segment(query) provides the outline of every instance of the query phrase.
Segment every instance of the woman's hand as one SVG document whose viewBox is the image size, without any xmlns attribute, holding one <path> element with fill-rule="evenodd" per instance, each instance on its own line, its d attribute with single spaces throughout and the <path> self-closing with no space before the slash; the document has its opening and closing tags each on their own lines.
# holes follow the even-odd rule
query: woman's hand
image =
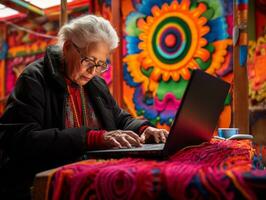
<svg viewBox="0 0 266 200">
<path fill-rule="evenodd" d="M 164 129 L 160 129 L 152 127 L 148 126 L 150 127 L 147 127 L 141 135 L 141 142 L 144 143 L 145 143 L 151 139 L 155 141 L 157 143 L 163 142 L 164 144 L 166 141 L 166 139 L 169 133 L 168 131 Z"/>
<path fill-rule="evenodd" d="M 113 130 L 115 131 L 111 131 L 104 133 L 103 138 L 103 143 L 105 147 L 112 148 L 130 148 L 133 146 L 138 147 L 142 146 L 140 137 L 135 133 L 133 131 L 123 130 Z"/>
</svg>

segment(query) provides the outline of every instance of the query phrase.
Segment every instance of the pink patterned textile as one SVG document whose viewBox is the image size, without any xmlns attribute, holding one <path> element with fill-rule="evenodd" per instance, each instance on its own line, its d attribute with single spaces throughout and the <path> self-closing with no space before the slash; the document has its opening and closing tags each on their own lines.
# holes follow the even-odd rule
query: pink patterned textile
<svg viewBox="0 0 266 200">
<path fill-rule="evenodd" d="M 239 141 L 234 141 L 230 140 L 224 141 L 213 140 L 210 142 L 197 146 L 186 148 L 178 152 L 168 160 L 162 161 L 127 158 L 121 159 L 99 160 L 88 160 L 64 166 L 58 169 L 53 175 L 50 185 L 49 195 L 53 200 L 64 199 L 76 200 L 79 199 L 138 199 L 234 199 L 239 198 L 252 199 L 261 198 L 262 191 L 266 189 L 266 171 L 257 169 L 253 166 L 254 151 L 250 141 L 245 140 Z"/>
</svg>

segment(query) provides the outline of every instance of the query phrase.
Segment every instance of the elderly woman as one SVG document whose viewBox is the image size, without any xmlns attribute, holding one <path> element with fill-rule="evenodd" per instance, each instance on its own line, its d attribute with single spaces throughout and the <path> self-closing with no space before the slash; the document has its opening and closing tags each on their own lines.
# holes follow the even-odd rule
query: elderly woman
<svg viewBox="0 0 266 200">
<path fill-rule="evenodd" d="M 25 199 L 29 197 L 31 185 L 35 174 L 40 171 L 52 168 L 68 163 L 80 160 L 87 150 L 110 148 L 138 147 L 149 138 L 153 138 L 157 143 L 165 142 L 168 131 L 151 127 L 147 121 L 136 119 L 119 107 L 110 93 L 105 81 L 99 75 L 108 69 L 106 61 L 112 50 L 118 46 L 118 36 L 109 22 L 103 18 L 92 15 L 88 15 L 75 19 L 61 28 L 58 35 L 58 44 L 47 48 L 44 58 L 36 61 L 28 66 L 18 79 L 14 90 L 8 100 L 6 110 L 0 121 L 0 154 L 1 158 L 0 179 L 0 193 L 14 199 L 25 193 Z"/>
</svg>

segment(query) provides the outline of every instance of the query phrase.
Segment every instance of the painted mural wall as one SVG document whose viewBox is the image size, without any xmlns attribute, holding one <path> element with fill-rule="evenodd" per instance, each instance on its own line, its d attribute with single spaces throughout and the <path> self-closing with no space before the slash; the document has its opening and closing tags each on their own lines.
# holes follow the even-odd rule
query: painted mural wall
<svg viewBox="0 0 266 200">
<path fill-rule="evenodd" d="M 265 15 L 266 9 L 266 1 L 256 1 L 255 8 L 249 16 L 253 18 L 252 23 L 255 25 L 249 24 L 251 29 L 253 28 L 255 30 L 251 30 L 249 45 L 248 69 L 249 83 L 250 108 L 250 109 L 265 110 L 266 112 L 266 64 L 265 66 L 266 60 L 266 13 Z M 265 117 L 266 119 L 266 114 Z"/>
<path fill-rule="evenodd" d="M 124 100 L 126 105 L 134 116 L 143 116 L 150 121 L 157 127 L 163 127 L 169 129 L 179 105 L 191 74 L 191 70 L 198 68 L 208 73 L 230 82 L 232 81 L 232 71 L 233 67 L 232 48 L 233 6 L 233 1 L 229 0 L 178 0 L 146 0 L 138 1 L 132 0 L 122 1 L 123 20 L 125 20 L 124 33 L 124 57 L 123 62 L 125 83 L 124 84 Z M 221 115 L 218 127 L 229 127 L 231 122 L 231 94 L 229 94 L 225 102 L 225 107 Z"/>
<path fill-rule="evenodd" d="M 89 0 L 89 14 L 94 14 L 98 16 L 101 16 L 106 19 L 110 21 L 112 21 L 111 4 L 111 0 Z M 112 94 L 113 86 L 112 87 L 113 72 L 112 74 L 113 68 L 110 60 L 107 61 L 107 62 L 109 66 L 107 71 L 100 75 L 105 79 L 105 80 Z"/>
<path fill-rule="evenodd" d="M 6 40 L 6 27 L 7 26 L 4 25 L 0 26 L 0 116 L 4 109 L 5 95 L 5 60 L 7 53 L 8 48 Z"/>
<path fill-rule="evenodd" d="M 43 17 L 33 20 L 24 18 L 16 20 L 16 23 L 6 24 L 2 24 L 1 27 L 6 27 L 2 33 L 1 39 L 0 72 L 1 89 L 0 90 L 0 116 L 4 110 L 5 103 L 10 93 L 13 89 L 15 85 L 17 79 L 27 65 L 43 56 L 45 50 L 47 46 L 55 43 L 55 39 L 52 38 L 57 34 L 58 27 L 58 23 L 49 21 Z M 25 31 L 30 30 L 32 31 Z"/>
<path fill-rule="evenodd" d="M 181 1 L 171 0 L 123 0 L 122 5 L 123 33 L 123 61 L 124 81 L 123 88 L 125 107 L 133 116 L 147 119 L 152 122 L 155 126 L 169 129 L 179 105 L 190 76 L 191 70 L 198 68 L 223 79 L 229 82 L 232 82 L 232 37 L 233 15 L 233 6 L 231 0 L 205 0 L 191 1 L 185 0 Z M 44 39 L 16 29 L 9 28 L 7 42 L 8 53 L 5 62 L 5 95 L 8 95 L 13 88 L 17 78 L 26 65 L 42 56 L 46 46 L 56 41 L 49 39 Z M 58 29 L 58 22 L 53 22 L 43 21 L 43 26 L 38 26 L 33 21 L 25 20 L 20 25 L 44 34 L 55 35 Z M 89 12 L 97 14 L 111 20 L 111 1 L 89 1 Z M 219 120 L 219 127 L 229 127 L 231 122 L 231 94 L 229 94 L 225 103 L 225 108 Z M 103 76 L 109 85 L 112 86 L 112 66 Z"/>
<path fill-rule="evenodd" d="M 47 46 L 53 44 L 57 40 L 50 38 L 46 38 L 40 35 L 36 35 L 36 34 L 20 30 L 16 27 L 9 26 L 7 32 L 7 36 L 8 52 L 6 60 L 6 81 L 5 92 L 7 96 L 10 93 L 14 87 L 16 80 L 27 65 L 43 56 L 43 54 Z M 17 25 L 20 27 L 24 27 L 37 33 L 41 33 L 47 35 L 56 35 L 57 29 L 58 31 L 58 26 L 56 22 L 50 22 L 46 20 L 38 21 L 28 20 L 24 20 Z"/>
</svg>

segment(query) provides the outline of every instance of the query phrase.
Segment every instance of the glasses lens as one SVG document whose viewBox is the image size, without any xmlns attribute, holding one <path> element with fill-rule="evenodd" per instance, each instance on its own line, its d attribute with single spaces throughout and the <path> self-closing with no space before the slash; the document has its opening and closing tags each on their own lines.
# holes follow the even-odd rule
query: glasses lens
<svg viewBox="0 0 266 200">
<path fill-rule="evenodd" d="M 104 67 L 101 67 L 101 73 L 102 73 L 108 70 L 108 66 Z"/>
<path fill-rule="evenodd" d="M 89 68 L 93 68 L 95 65 L 95 63 L 94 62 L 87 59 L 83 59 L 81 62 L 81 64 L 85 67 Z"/>
<path fill-rule="evenodd" d="M 81 62 L 82 65 L 88 69 L 86 70 L 90 73 L 92 73 L 95 67 L 96 72 L 98 73 L 102 73 L 108 70 L 108 64 L 106 62 L 102 61 L 101 60 L 96 63 L 95 61 L 96 59 L 92 57 L 93 58 L 87 57 L 86 57 L 82 59 Z"/>
</svg>

